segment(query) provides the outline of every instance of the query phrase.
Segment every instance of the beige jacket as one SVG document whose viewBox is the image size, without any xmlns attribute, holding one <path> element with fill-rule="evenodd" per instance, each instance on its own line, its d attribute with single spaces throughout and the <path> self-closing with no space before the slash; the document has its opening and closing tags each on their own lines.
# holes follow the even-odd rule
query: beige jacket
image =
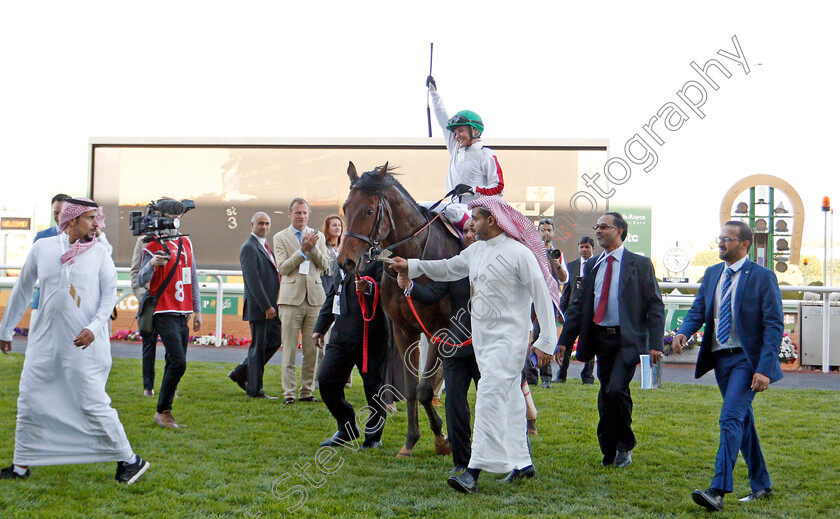
<svg viewBox="0 0 840 519">
<path fill-rule="evenodd" d="M 279 292 L 278 303 L 282 305 L 299 305 L 305 301 L 310 305 L 320 307 L 324 302 L 326 298 L 321 279 L 321 273 L 328 270 L 329 264 L 329 256 L 326 248 L 324 235 L 319 231 L 317 245 L 307 254 L 310 265 L 308 275 L 302 275 L 299 271 L 300 265 L 306 261 L 298 252 L 300 246 L 294 233 L 294 228 L 290 226 L 276 234 L 273 239 L 273 249 L 282 279 Z M 304 232 L 314 232 L 310 227 Z"/>
</svg>

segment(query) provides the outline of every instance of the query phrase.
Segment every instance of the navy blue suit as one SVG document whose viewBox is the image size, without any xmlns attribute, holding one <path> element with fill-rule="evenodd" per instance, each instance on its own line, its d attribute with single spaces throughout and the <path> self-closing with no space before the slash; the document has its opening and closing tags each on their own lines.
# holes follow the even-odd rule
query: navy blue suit
<svg viewBox="0 0 840 519">
<path fill-rule="evenodd" d="M 755 394 L 750 388 L 754 374 L 759 373 L 768 377 L 771 383 L 783 378 L 778 356 L 783 333 L 783 317 L 781 297 L 776 277 L 773 272 L 747 259 L 740 270 L 735 294 L 732 325 L 742 349 L 731 352 L 711 352 L 715 335 L 715 302 L 717 287 L 726 264 L 722 262 L 707 269 L 695 300 L 678 333 L 689 337 L 705 323 L 705 329 L 694 376 L 698 378 L 713 369 L 723 398 L 720 420 L 720 443 L 711 487 L 725 493 L 733 492 L 733 470 L 740 449 L 748 466 L 751 490 L 770 489 L 771 483 L 760 447 L 751 404 Z"/>
<path fill-rule="evenodd" d="M 33 243 L 38 241 L 39 239 L 57 236 L 59 233 L 57 224 L 47 229 L 37 232 L 33 240 Z M 31 308 L 34 309 L 38 309 L 40 296 L 40 287 L 35 289 L 33 297 Z"/>
</svg>

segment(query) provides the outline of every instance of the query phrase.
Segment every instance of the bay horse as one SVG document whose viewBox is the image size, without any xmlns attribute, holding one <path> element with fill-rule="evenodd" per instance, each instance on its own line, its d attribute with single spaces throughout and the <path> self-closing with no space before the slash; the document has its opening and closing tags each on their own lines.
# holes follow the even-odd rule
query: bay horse
<svg viewBox="0 0 840 519">
<path fill-rule="evenodd" d="M 420 207 L 390 171 L 387 164 L 359 176 L 354 165 L 350 161 L 347 172 L 351 183 L 350 192 L 343 206 L 346 222 L 346 231 L 337 263 L 347 274 L 359 272 L 365 261 L 380 250 L 391 247 L 395 256 L 406 258 L 443 259 L 457 255 L 462 249 L 461 241 L 448 231 L 438 217 L 433 222 L 429 211 Z M 408 426 L 406 441 L 397 457 L 410 457 L 420 436 L 418 420 L 418 401 L 426 410 L 434 436 L 435 452 L 443 455 L 451 453 L 448 442 L 442 431 L 442 421 L 432 404 L 433 394 L 433 369 L 438 367 L 440 354 L 439 347 L 430 341 L 429 353 L 420 376 L 407 363 L 419 368 L 419 348 L 413 346 L 419 341 L 422 329 L 409 307 L 402 290 L 398 286 L 395 273 L 386 266 L 380 286 L 380 303 L 393 324 L 394 340 L 403 361 Z M 432 334 L 450 325 L 450 301 L 448 295 L 435 305 L 414 304 L 423 323 Z M 430 281 L 424 276 L 414 281 L 424 285 Z"/>
</svg>

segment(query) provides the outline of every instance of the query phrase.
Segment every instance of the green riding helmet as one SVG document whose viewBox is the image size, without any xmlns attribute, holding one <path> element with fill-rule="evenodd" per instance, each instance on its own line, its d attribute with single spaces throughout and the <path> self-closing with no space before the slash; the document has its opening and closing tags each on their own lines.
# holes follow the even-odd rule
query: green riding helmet
<svg viewBox="0 0 840 519">
<path fill-rule="evenodd" d="M 484 130 L 484 125 L 480 116 L 476 112 L 469 110 L 463 110 L 458 112 L 448 120 L 446 128 L 451 131 L 458 126 L 470 126 L 476 130 L 480 135 Z"/>
</svg>

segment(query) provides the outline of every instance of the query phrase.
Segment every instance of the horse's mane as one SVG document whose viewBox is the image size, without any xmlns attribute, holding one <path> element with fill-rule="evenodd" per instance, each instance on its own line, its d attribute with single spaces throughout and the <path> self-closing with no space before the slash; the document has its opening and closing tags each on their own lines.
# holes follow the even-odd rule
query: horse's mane
<svg viewBox="0 0 840 519">
<path fill-rule="evenodd" d="M 397 166 L 389 166 L 385 175 L 380 175 L 381 168 L 385 166 L 380 166 L 371 171 L 366 172 L 361 175 L 351 184 L 351 188 L 356 189 L 364 193 L 372 195 L 381 195 L 386 188 L 391 187 L 395 188 L 428 219 L 431 214 L 427 208 L 419 205 L 397 179 L 396 174 L 391 172 L 399 167 Z"/>
</svg>

